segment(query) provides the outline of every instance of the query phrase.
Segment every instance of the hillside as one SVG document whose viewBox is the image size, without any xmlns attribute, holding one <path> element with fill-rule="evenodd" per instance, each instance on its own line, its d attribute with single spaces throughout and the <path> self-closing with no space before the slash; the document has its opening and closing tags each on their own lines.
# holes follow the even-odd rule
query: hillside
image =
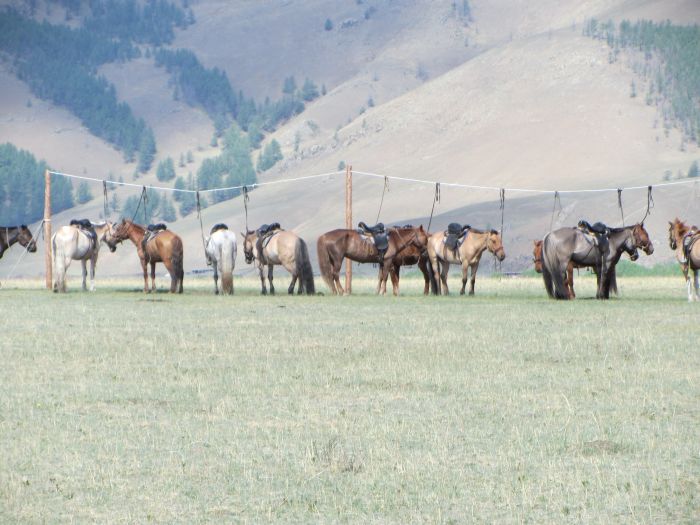
<svg viewBox="0 0 700 525">
<path fill-rule="evenodd" d="M 310 77 L 328 92 L 272 135 L 284 146 L 285 162 L 260 180 L 274 180 L 335 171 L 342 159 L 358 170 L 410 178 L 507 187 L 554 189 L 613 187 L 661 182 L 665 172 L 684 172 L 700 154 L 693 144 L 680 151 L 680 134 L 653 127 L 657 112 L 640 97 L 630 98 L 630 85 L 636 76 L 623 60 L 610 65 L 606 43 L 581 36 L 582 24 L 587 17 L 671 19 L 680 23 L 700 22 L 700 7 L 696 2 L 602 1 L 592 2 L 471 2 L 471 21 L 453 13 L 450 2 L 395 2 L 379 5 L 368 21 L 361 15 L 372 3 L 348 3 L 346 12 L 331 9 L 332 2 L 197 2 L 193 7 L 197 22 L 177 35 L 174 46 L 194 49 L 204 64 L 225 69 L 235 87 L 260 97 L 276 95 L 287 76 Z M 59 170 L 101 178 L 110 172 L 130 182 L 134 166 L 124 165 L 118 153 L 80 129 L 70 115 L 32 98 L 21 84 L 5 73 L 1 81 L 13 95 L 2 99 L 0 139 L 30 150 Z M 119 93 L 153 128 L 160 148 L 159 159 L 193 150 L 198 162 L 183 169 L 192 172 L 201 159 L 217 153 L 208 146 L 213 127 L 204 112 L 173 100 L 166 76 L 146 58 L 102 69 Z M 343 225 L 343 181 L 340 177 L 326 181 L 264 186 L 251 193 L 249 225 L 277 220 L 301 233 L 312 245 L 319 233 Z M 551 221 L 552 198 L 506 194 L 506 268 L 520 268 L 528 262 L 530 239 L 540 237 Z M 433 224 L 440 228 L 454 218 L 478 226 L 500 226 L 497 192 L 443 188 Z M 434 191 L 433 186 L 390 182 L 379 219 L 387 223 L 428 220 Z M 656 192 L 650 224 L 658 252 L 646 262 L 668 258 L 664 220 L 686 208 L 688 218 L 700 223 L 687 186 Z M 557 219 L 567 225 L 583 215 L 615 223 L 620 219 L 614 193 L 590 196 L 562 196 L 566 213 Z M 356 178 L 354 190 L 354 219 L 372 222 L 376 218 L 384 181 Z M 171 225 L 186 238 L 186 268 L 204 268 L 199 225 L 194 215 Z M 223 221 L 238 231 L 245 227 L 241 198 L 205 209 L 204 226 Z M 103 260 L 100 273 L 133 273 L 139 269 L 131 246 Z M 626 215 L 642 219 L 646 203 L 644 191 L 624 195 Z M 69 215 L 96 215 L 103 206 L 99 197 L 81 209 L 55 219 L 55 225 L 67 221 Z M 40 273 L 43 259 L 37 252 L 22 268 L 29 274 Z M 0 278 L 15 255 L 11 252 L 0 262 Z M 334 30 L 323 31 L 324 19 L 331 17 Z M 118 190 L 121 201 L 138 190 Z M 352 19 L 359 21 L 342 29 L 342 22 Z M 151 174 L 136 181 L 154 183 Z M 55 129 L 73 129 L 71 137 Z"/>
</svg>

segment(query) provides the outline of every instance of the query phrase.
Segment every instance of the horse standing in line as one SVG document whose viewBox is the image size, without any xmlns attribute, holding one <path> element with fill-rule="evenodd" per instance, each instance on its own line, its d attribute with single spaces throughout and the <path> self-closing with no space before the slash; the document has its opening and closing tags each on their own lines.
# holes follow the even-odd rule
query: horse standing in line
<svg viewBox="0 0 700 525">
<path fill-rule="evenodd" d="M 574 289 L 573 269 L 589 268 L 583 265 L 575 263 L 571 261 L 567 268 L 565 283 L 570 299 L 574 299 L 576 296 Z M 542 250 L 543 240 L 535 240 L 534 242 L 533 254 L 533 258 L 535 270 L 537 273 L 542 274 Z M 610 290 L 617 295 L 618 293 L 614 268 L 610 280 Z M 594 274 L 595 272 L 595 268 L 593 268 Z"/>
<path fill-rule="evenodd" d="M 163 230 L 151 236 L 143 243 L 147 228 L 130 220 L 122 219 L 121 223 L 114 227 L 112 235 L 107 238 L 108 244 L 119 243 L 129 238 L 135 246 L 143 269 L 144 285 L 144 292 L 156 291 L 155 278 L 155 267 L 157 262 L 163 262 L 171 278 L 170 293 L 182 293 L 184 276 L 183 263 L 184 252 L 182 240 L 178 235 L 169 230 Z M 151 289 L 148 288 L 148 280 L 147 267 L 150 262 L 151 269 Z"/>
<path fill-rule="evenodd" d="M 597 299 L 609 299 L 612 283 L 615 276 L 615 267 L 623 253 L 628 253 L 634 262 L 639 255 L 637 250 L 641 248 L 648 256 L 655 250 L 642 223 L 620 228 L 610 228 L 608 236 L 598 237 L 584 232 L 579 228 L 564 227 L 549 233 L 543 238 L 542 263 L 542 272 L 548 296 L 558 299 L 570 299 L 565 282 L 567 268 L 570 262 L 581 265 L 593 267 L 598 276 Z"/>
<path fill-rule="evenodd" d="M 499 261 L 503 261 L 506 255 L 503 248 L 501 236 L 497 230 L 482 231 L 474 228 L 470 228 L 463 243 L 454 252 L 446 247 L 444 240 L 446 236 L 444 231 L 437 232 L 431 235 L 428 240 L 427 249 L 433 274 L 431 287 L 434 293 L 448 295 L 449 291 L 447 283 L 447 277 L 450 264 L 457 264 L 462 266 L 462 286 L 459 294 L 464 296 L 467 281 L 470 281 L 469 295 L 474 295 L 475 279 L 482 253 L 487 250 L 494 254 Z M 439 282 L 435 279 L 436 274 L 440 276 Z"/>
<path fill-rule="evenodd" d="M 700 286 L 698 274 L 700 266 L 700 229 L 696 226 L 690 227 L 676 217 L 673 222 L 669 222 L 669 247 L 676 252 L 676 257 L 681 267 L 687 286 L 688 302 L 700 301 Z M 692 285 L 689 274 L 690 269 L 693 273 L 693 280 Z"/>
<path fill-rule="evenodd" d="M 422 226 L 417 227 L 407 226 L 392 228 L 388 229 L 389 242 L 397 245 L 396 253 L 388 265 L 388 272 L 384 271 L 387 265 L 380 265 L 378 293 L 386 294 L 387 277 L 391 277 L 393 293 L 394 297 L 399 295 L 400 267 L 405 266 L 417 265 L 423 274 L 425 283 L 423 292 L 426 296 L 429 292 L 430 280 L 428 259 L 426 253 L 428 235 Z"/>
<path fill-rule="evenodd" d="M 0 226 L 0 259 L 8 248 L 14 244 L 18 243 L 32 253 L 36 252 L 36 243 L 29 229 L 25 224 L 20 226 Z"/>
<path fill-rule="evenodd" d="M 90 291 L 95 291 L 95 271 L 101 242 L 105 241 L 112 253 L 116 250 L 116 245 L 110 244 L 107 240 L 112 231 L 113 225 L 109 222 L 94 223 L 89 221 L 97 237 L 92 238 L 87 232 L 76 225 L 68 225 L 60 227 L 52 236 L 52 247 L 54 263 L 54 270 L 56 275 L 53 288 L 54 292 L 67 292 L 66 273 L 72 260 L 80 260 L 82 268 L 82 290 L 87 291 L 87 262 L 90 261 Z"/>
<path fill-rule="evenodd" d="M 261 291 L 262 295 L 267 295 L 267 288 L 265 283 L 264 266 L 268 267 L 267 278 L 269 282 L 270 294 L 274 295 L 275 291 L 273 283 L 273 269 L 275 265 L 282 265 L 292 276 L 291 283 L 288 288 L 288 293 L 293 295 L 295 285 L 299 280 L 298 294 L 315 295 L 315 287 L 312 269 L 306 243 L 296 233 L 280 229 L 275 229 L 261 238 L 256 231 L 249 231 L 242 233 L 244 244 L 244 252 L 246 263 L 250 264 L 255 262 L 258 267 L 261 283 Z"/>
<path fill-rule="evenodd" d="M 211 229 L 210 236 L 205 239 L 205 253 L 208 265 L 212 265 L 215 288 L 215 294 L 219 295 L 218 278 L 219 273 L 221 274 L 222 288 L 223 293 L 229 295 L 233 295 L 234 291 L 233 280 L 233 273 L 237 251 L 236 235 L 228 229 L 227 225 L 221 224 L 217 224 Z"/>
</svg>

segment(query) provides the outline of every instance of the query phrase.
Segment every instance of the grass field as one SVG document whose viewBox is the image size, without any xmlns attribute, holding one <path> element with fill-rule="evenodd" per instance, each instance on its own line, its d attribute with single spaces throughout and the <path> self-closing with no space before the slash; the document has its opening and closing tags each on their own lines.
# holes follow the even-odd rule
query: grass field
<svg viewBox="0 0 700 525">
<path fill-rule="evenodd" d="M 700 304 L 688 304 L 681 277 L 620 278 L 621 298 L 605 302 L 584 299 L 593 295 L 592 279 L 577 279 L 578 301 L 556 302 L 545 299 L 541 279 L 479 279 L 476 297 L 422 298 L 418 280 L 406 280 L 403 297 L 373 297 L 371 280 L 358 281 L 352 297 L 259 297 L 255 280 L 238 280 L 235 297 L 213 297 L 209 279 L 186 280 L 184 296 L 140 294 L 138 281 L 99 282 L 95 294 L 77 292 L 75 277 L 69 284 L 74 291 L 60 296 L 43 291 L 39 282 L 3 282 L 0 295 L 3 312 L 0 378 L 0 523 L 87 522 L 110 523 L 294 522 L 414 523 L 698 523 L 700 516 L 700 357 L 698 350 Z M 283 274 L 276 282 L 282 291 L 289 279 Z"/>
</svg>

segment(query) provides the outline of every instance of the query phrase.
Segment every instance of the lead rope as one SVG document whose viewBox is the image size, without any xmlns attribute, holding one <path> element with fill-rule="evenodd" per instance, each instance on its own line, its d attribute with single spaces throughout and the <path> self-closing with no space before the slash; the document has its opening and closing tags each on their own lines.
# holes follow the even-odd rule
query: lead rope
<svg viewBox="0 0 700 525">
<path fill-rule="evenodd" d="M 622 221 L 622 227 L 626 226 L 625 225 L 625 221 L 623 208 L 622 203 L 622 190 L 623 189 L 619 188 L 617 190 L 617 194 L 618 206 L 620 210 Z"/>
<path fill-rule="evenodd" d="M 379 219 L 382 208 L 384 198 L 385 194 L 388 190 L 388 179 L 385 175 L 384 180 L 384 185 L 381 198 L 378 212 L 375 224 L 379 224 Z"/>
<path fill-rule="evenodd" d="M 11 277 L 15 270 L 26 254 L 31 243 L 34 239 L 35 236 L 33 232 L 30 239 L 30 242 L 26 245 L 24 250 L 19 258 L 8 274 L 5 280 L 10 280 Z M 38 227 L 41 231 L 43 225 L 47 221 L 42 220 Z M 9 247 L 9 236 L 8 238 L 8 249 Z M 7 234 L 7 226 L 6 229 L 6 236 Z"/>
<path fill-rule="evenodd" d="M 107 221 L 108 219 L 109 210 L 108 201 L 107 184 L 105 180 L 102 181 L 103 184 L 104 214 L 104 220 Z"/>
<path fill-rule="evenodd" d="M 643 224 L 646 218 L 650 215 L 650 211 L 654 206 L 654 202 L 652 194 L 652 186 L 650 185 L 648 186 L 647 201 L 647 206 L 646 211 L 644 217 L 641 222 L 641 224 Z"/>
<path fill-rule="evenodd" d="M 245 219 L 246 233 L 248 233 L 248 212 L 249 192 L 247 186 L 243 186 L 242 190 L 243 192 L 243 200 L 245 212 Z"/>
<path fill-rule="evenodd" d="M 505 188 L 501 188 L 499 196 L 500 200 L 499 206 L 501 214 L 500 234 L 501 238 L 501 244 L 503 241 L 504 217 L 505 203 Z M 497 258 L 494 253 L 494 272 L 498 266 L 498 272 L 502 274 L 502 263 Z"/>
<path fill-rule="evenodd" d="M 563 209 L 561 203 L 559 192 L 555 190 L 554 196 L 554 200 L 551 218 L 549 231 L 552 232 L 555 214 L 558 206 L 559 211 L 557 213 L 557 220 L 561 215 Z"/>
<path fill-rule="evenodd" d="M 205 256 L 205 260 L 209 266 L 209 259 L 206 252 L 206 244 L 204 235 L 202 218 L 201 213 L 200 193 L 198 189 L 196 192 L 196 204 L 197 214 L 200 226 L 201 237 Z"/>
<path fill-rule="evenodd" d="M 432 206 L 431 211 L 429 222 L 427 230 L 429 233 L 431 225 L 436 202 L 437 204 L 440 200 L 440 184 L 439 182 L 435 184 L 435 191 L 434 198 Z"/>
<path fill-rule="evenodd" d="M 147 191 L 145 186 L 143 186 L 142 195 L 142 197 L 144 205 L 144 222 L 147 226 L 149 222 L 147 212 L 148 200 Z"/>
</svg>

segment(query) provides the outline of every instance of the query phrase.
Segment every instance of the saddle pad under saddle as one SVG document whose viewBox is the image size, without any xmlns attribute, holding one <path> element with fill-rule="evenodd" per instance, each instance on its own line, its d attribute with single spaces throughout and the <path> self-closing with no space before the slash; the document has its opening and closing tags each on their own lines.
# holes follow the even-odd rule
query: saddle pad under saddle
<svg viewBox="0 0 700 525">
<path fill-rule="evenodd" d="M 374 245 L 378 252 L 386 252 L 388 248 L 388 233 L 373 234 L 375 235 L 369 234 L 361 230 L 357 230 L 365 241 L 370 242 Z"/>
<path fill-rule="evenodd" d="M 463 244 L 468 234 L 468 230 L 467 230 L 459 234 L 449 233 L 443 237 L 443 243 L 446 247 L 454 252 Z"/>
</svg>

